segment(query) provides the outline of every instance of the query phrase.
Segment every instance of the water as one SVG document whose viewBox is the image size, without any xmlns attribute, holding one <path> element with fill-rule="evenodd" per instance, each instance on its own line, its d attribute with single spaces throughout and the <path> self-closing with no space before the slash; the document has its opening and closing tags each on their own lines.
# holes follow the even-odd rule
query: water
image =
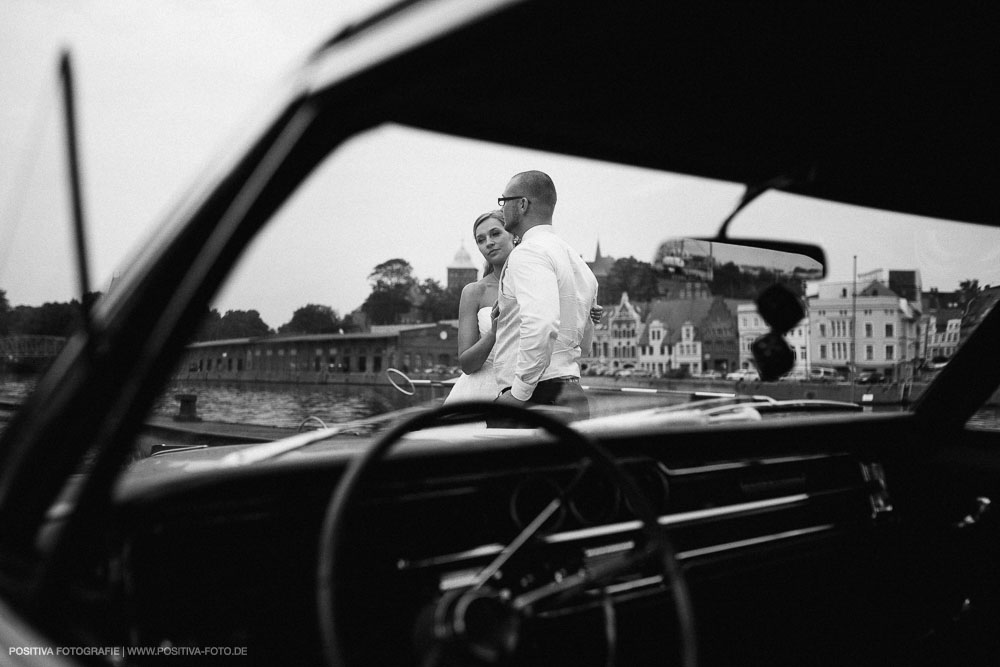
<svg viewBox="0 0 1000 667">
<path fill-rule="evenodd" d="M 386 412 L 394 407 L 379 393 L 356 386 L 267 383 L 200 383 L 173 382 L 162 394 L 154 406 L 154 414 L 169 417 L 178 414 L 179 403 L 174 394 L 193 394 L 197 396 L 196 408 L 198 417 L 205 421 L 250 424 L 289 428 L 297 428 L 307 417 L 315 417 L 327 424 L 341 423 Z"/>
<path fill-rule="evenodd" d="M 297 428 L 307 417 L 315 416 L 327 424 L 341 423 L 382 413 L 403 406 L 396 404 L 376 389 L 362 386 L 319 385 L 284 383 L 192 382 L 174 382 L 169 384 L 154 405 L 153 413 L 167 418 L 178 414 L 179 403 L 175 394 L 188 393 L 197 395 L 197 414 L 203 421 L 250 424 L 288 428 Z M 0 378 L 0 402 L 17 403 L 23 400 L 34 387 L 35 379 L 28 377 L 8 377 Z M 1000 406 L 988 405 L 979 410 L 969 421 L 970 428 L 1000 431 Z M 0 412 L 0 433 L 4 425 L 4 412 Z M 896 410 L 901 408 L 892 407 L 885 409 Z"/>
<path fill-rule="evenodd" d="M 317 417 L 327 424 L 341 423 L 382 413 L 398 408 L 383 393 L 361 386 L 319 385 L 272 383 L 198 383 L 171 382 L 153 405 L 153 415 L 172 417 L 178 413 L 179 403 L 175 394 L 193 394 L 197 396 L 196 408 L 198 417 L 205 421 L 250 424 L 295 429 L 309 416 Z M 24 400 L 34 388 L 35 378 L 0 378 L 0 403 L 17 404 Z M 0 433 L 3 429 L 8 411 L 2 411 L 0 415 Z"/>
<path fill-rule="evenodd" d="M 28 396 L 35 386 L 36 378 L 28 376 L 0 376 L 0 401 L 12 403 L 18 403 Z"/>
</svg>

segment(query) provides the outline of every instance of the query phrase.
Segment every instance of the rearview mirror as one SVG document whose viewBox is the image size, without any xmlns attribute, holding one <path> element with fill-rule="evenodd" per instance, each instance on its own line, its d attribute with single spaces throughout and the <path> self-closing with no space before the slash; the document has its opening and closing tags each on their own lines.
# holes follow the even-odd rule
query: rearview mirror
<svg viewBox="0 0 1000 667">
<path fill-rule="evenodd" d="M 756 298 L 762 291 L 775 284 L 781 284 L 802 295 L 806 281 L 817 280 L 825 277 L 825 256 L 822 249 L 817 246 L 795 243 L 750 239 L 729 239 L 723 240 L 691 238 L 676 238 L 662 242 L 654 255 L 653 266 L 665 278 L 671 278 L 681 281 L 698 281 L 708 283 L 712 294 L 729 298 Z"/>
<path fill-rule="evenodd" d="M 742 311 L 756 321 L 763 320 L 765 328 L 757 334 L 750 347 L 760 378 L 766 381 L 776 380 L 794 368 L 795 354 L 784 337 L 806 317 L 803 305 L 807 282 L 825 277 L 825 256 L 818 246 L 759 240 L 724 240 L 688 238 L 677 238 L 662 242 L 654 255 L 653 265 L 660 275 L 661 291 L 679 294 L 692 293 L 694 285 L 705 286 L 714 297 L 753 301 L 752 311 Z"/>
</svg>

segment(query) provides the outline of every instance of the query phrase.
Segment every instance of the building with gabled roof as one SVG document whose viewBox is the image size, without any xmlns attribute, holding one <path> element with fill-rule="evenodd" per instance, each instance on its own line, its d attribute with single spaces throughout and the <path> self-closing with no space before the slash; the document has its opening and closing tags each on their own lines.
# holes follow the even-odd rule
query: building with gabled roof
<svg viewBox="0 0 1000 667">
<path fill-rule="evenodd" d="M 698 375 L 706 370 L 728 371 L 738 366 L 739 354 L 736 317 L 736 306 L 744 300 L 712 298 L 658 299 L 642 304 L 631 303 L 627 293 L 623 293 L 619 303 L 606 310 L 602 322 L 596 328 L 594 339 L 586 364 L 612 370 L 634 367 L 648 370 L 657 376 L 679 371 Z"/>
<path fill-rule="evenodd" d="M 589 357 L 583 361 L 588 365 L 597 365 L 612 369 L 617 369 L 634 366 L 637 361 L 636 340 L 642 324 L 641 311 L 631 303 L 627 293 L 623 293 L 618 304 L 605 310 L 601 322 L 596 325 Z"/>
<path fill-rule="evenodd" d="M 650 302 L 644 328 L 638 342 L 640 351 L 639 366 L 661 374 L 671 370 L 685 369 L 693 375 L 709 371 L 727 372 L 739 366 L 739 344 L 736 314 L 737 307 L 746 300 L 717 297 L 698 298 L 660 299 Z"/>
</svg>

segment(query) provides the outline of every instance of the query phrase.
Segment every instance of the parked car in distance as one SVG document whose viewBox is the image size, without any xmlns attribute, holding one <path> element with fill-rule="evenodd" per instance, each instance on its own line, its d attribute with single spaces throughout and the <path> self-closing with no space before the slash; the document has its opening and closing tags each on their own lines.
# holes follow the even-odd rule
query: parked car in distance
<svg viewBox="0 0 1000 667">
<path fill-rule="evenodd" d="M 817 367 L 809 368 L 808 377 L 809 381 L 828 382 L 834 382 L 842 380 L 844 378 L 831 368 Z"/>
<path fill-rule="evenodd" d="M 760 378 L 758 372 L 754 369 L 738 369 L 727 374 L 724 379 L 728 380 L 759 381 Z"/>
<path fill-rule="evenodd" d="M 885 375 L 879 371 L 863 371 L 858 376 L 856 380 L 856 384 L 880 384 L 886 381 Z"/>
<path fill-rule="evenodd" d="M 697 376 L 703 379 L 722 379 L 722 374 L 717 371 L 706 371 Z"/>
</svg>

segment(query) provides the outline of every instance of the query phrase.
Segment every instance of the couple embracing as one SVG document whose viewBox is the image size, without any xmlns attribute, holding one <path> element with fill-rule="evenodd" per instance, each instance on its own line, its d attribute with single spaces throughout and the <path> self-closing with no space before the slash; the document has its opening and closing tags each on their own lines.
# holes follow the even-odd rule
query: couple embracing
<svg viewBox="0 0 1000 667">
<path fill-rule="evenodd" d="M 552 219 L 556 201 L 556 189 L 550 177 L 540 171 L 528 171 L 512 176 L 498 202 L 500 208 L 476 218 L 473 231 L 477 246 L 491 268 L 483 278 L 466 286 L 461 294 L 458 337 L 460 365 L 464 371 L 445 402 L 468 400 L 494 400 L 499 403 L 522 405 L 529 403 L 571 407 L 575 419 L 589 417 L 589 405 L 580 383 L 579 358 L 590 345 L 594 323 L 600 320 L 601 309 L 597 304 L 597 281 L 584 259 L 552 231 Z"/>
</svg>

